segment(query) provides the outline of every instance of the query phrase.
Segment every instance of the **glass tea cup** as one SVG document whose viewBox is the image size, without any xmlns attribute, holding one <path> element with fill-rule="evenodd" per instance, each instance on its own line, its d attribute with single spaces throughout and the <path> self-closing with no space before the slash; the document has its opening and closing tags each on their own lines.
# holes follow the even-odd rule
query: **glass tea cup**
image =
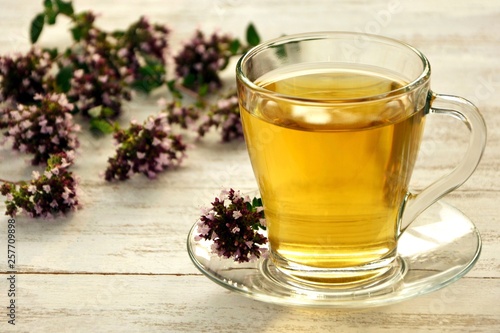
<svg viewBox="0 0 500 333">
<path fill-rule="evenodd" d="M 472 174 L 480 160 L 486 141 L 486 128 L 482 117 L 476 107 L 463 98 L 436 94 L 430 90 L 430 63 L 420 51 L 404 43 L 384 37 L 359 33 L 335 32 L 322 32 L 286 36 L 263 43 L 246 53 L 237 64 L 237 83 L 242 123 L 248 151 L 265 209 L 271 260 L 278 270 L 297 281 L 349 287 L 393 279 L 404 273 L 404 268 L 397 255 L 398 240 L 406 228 L 418 215 L 444 195 L 460 186 Z M 417 157 L 426 119 L 430 115 L 445 115 L 460 119 L 470 131 L 470 142 L 464 157 L 454 170 L 418 193 L 409 192 L 410 180 Z"/>
</svg>

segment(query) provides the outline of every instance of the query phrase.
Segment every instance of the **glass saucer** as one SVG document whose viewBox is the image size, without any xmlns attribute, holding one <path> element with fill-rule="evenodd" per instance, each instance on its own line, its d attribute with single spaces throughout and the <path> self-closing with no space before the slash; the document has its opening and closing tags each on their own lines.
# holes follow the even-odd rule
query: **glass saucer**
<svg viewBox="0 0 500 333">
<path fill-rule="evenodd" d="M 262 258 L 252 263 L 237 263 L 230 259 L 223 259 L 211 253 L 211 242 L 203 240 L 195 241 L 197 225 L 192 226 L 188 236 L 187 247 L 191 259 L 197 268 L 214 282 L 230 290 L 260 301 L 284 305 L 335 308 L 361 308 L 386 305 L 398 302 L 441 289 L 460 278 L 470 271 L 479 258 L 481 247 L 480 235 L 474 224 L 462 213 L 450 205 L 440 201 L 428 209 L 416 220 L 411 224 L 400 238 L 398 248 L 398 258 L 403 268 L 400 277 L 383 283 L 356 289 L 300 284 L 277 270 L 270 260 Z"/>
</svg>

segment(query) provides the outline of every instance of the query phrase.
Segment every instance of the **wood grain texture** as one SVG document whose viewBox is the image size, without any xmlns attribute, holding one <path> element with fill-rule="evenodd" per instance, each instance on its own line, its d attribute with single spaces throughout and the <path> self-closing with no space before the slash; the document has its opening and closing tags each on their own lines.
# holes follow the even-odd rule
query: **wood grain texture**
<svg viewBox="0 0 500 333">
<path fill-rule="evenodd" d="M 438 292 L 387 307 L 354 311 L 303 309 L 264 304 L 230 293 L 202 276 L 191 263 L 185 249 L 187 232 L 197 218 L 199 206 L 208 204 L 224 185 L 251 192 L 256 186 L 243 142 L 222 144 L 215 133 L 195 144 L 182 168 L 162 174 L 155 182 L 139 176 L 125 183 L 106 183 L 101 176 L 114 149 L 111 137 L 97 138 L 83 133 L 74 172 L 80 176 L 81 210 L 64 218 L 51 221 L 37 221 L 22 217 L 17 219 L 18 282 L 18 326 L 11 328 L 0 310 L 0 331 L 33 332 L 278 332 L 500 332 L 500 207 L 498 203 L 500 190 L 500 2 L 487 0 L 473 2 L 445 0 L 438 3 L 429 0 L 414 2 L 400 0 L 374 1 L 296 1 L 292 3 L 275 0 L 262 1 L 224 0 L 136 0 L 120 3 L 92 0 L 74 0 L 77 10 L 89 9 L 102 14 L 98 21 L 106 29 L 123 28 L 141 15 L 148 15 L 152 21 L 166 22 L 173 28 L 171 44 L 174 53 L 197 27 L 207 32 L 219 29 L 244 39 L 245 26 L 253 21 L 264 39 L 292 33 L 319 30 L 343 30 L 372 32 L 403 40 L 423 50 L 433 65 L 432 87 L 435 92 L 460 95 L 471 100 L 481 109 L 488 126 L 488 144 L 482 161 L 474 175 L 458 190 L 446 196 L 445 200 L 464 212 L 479 228 L 483 241 L 483 250 L 479 262 L 465 278 Z M 457 120 L 434 117 L 427 120 L 425 136 L 412 184 L 416 192 L 451 170 L 461 158 L 468 141 L 467 132 Z M 42 8 L 41 1 L 24 0 L 12 1 L 0 0 L 0 54 L 28 50 L 28 27 L 31 20 Z M 33 168 L 26 162 L 26 156 L 17 154 L 7 146 L 0 146 L 0 177 L 16 180 L 29 178 Z M 158 112 L 155 100 L 165 93 L 160 91 L 149 98 L 139 97 L 127 105 L 122 123 Z M 41 45 L 61 47 L 68 43 L 67 22 L 62 20 L 42 34 Z M 0 308 L 7 306 L 6 253 L 0 251 Z M 6 228 L 0 227 L 0 249 L 5 248 Z M 233 80 L 233 69 L 229 68 L 224 75 L 229 83 Z"/>
<path fill-rule="evenodd" d="M 261 303 L 229 292 L 199 276 L 153 275 L 77 275 L 54 274 L 49 276 L 37 274 L 18 275 L 20 287 L 19 304 L 19 323 L 15 332 L 50 332 L 170 332 L 175 333 L 208 332 L 275 332 L 279 333 L 300 332 L 469 332 L 493 332 L 500 324 L 498 314 L 497 297 L 491 291 L 500 289 L 500 281 L 496 279 L 465 278 L 441 291 L 406 302 L 385 307 L 359 310 L 333 310 L 285 307 Z"/>
</svg>

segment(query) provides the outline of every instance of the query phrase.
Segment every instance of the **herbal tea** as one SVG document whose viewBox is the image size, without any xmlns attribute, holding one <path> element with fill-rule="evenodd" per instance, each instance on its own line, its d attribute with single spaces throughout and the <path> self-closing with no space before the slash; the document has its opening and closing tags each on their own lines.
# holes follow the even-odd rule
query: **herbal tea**
<svg viewBox="0 0 500 333">
<path fill-rule="evenodd" d="M 357 266 L 380 260 L 393 260 L 396 252 L 398 212 L 408 189 L 408 184 L 416 158 L 424 124 L 423 110 L 415 110 L 415 101 L 410 101 L 407 95 L 391 96 L 392 92 L 408 83 L 399 78 L 365 68 L 341 69 L 312 68 L 299 70 L 295 67 L 270 72 L 255 83 L 260 86 L 288 97 L 264 97 L 247 110 L 242 103 L 241 115 L 248 149 L 265 208 L 270 244 L 273 254 L 291 265 L 301 265 L 320 268 L 340 268 Z"/>
</svg>

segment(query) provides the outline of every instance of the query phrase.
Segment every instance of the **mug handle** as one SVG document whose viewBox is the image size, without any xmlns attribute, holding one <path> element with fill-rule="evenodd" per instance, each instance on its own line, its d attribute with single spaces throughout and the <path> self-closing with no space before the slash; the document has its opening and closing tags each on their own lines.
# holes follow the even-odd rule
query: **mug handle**
<svg viewBox="0 0 500 333">
<path fill-rule="evenodd" d="M 429 97 L 430 108 L 427 114 L 445 115 L 453 117 L 462 121 L 470 131 L 470 138 L 467 150 L 462 160 L 451 173 L 439 179 L 423 190 L 419 193 L 415 194 L 409 192 L 405 198 L 399 217 L 400 225 L 400 236 L 413 221 L 426 209 L 445 195 L 462 185 L 471 175 L 478 165 L 486 145 L 487 131 L 485 121 L 477 108 L 472 103 L 465 99 L 460 97 L 447 95 L 437 94 L 430 92 Z"/>
</svg>

